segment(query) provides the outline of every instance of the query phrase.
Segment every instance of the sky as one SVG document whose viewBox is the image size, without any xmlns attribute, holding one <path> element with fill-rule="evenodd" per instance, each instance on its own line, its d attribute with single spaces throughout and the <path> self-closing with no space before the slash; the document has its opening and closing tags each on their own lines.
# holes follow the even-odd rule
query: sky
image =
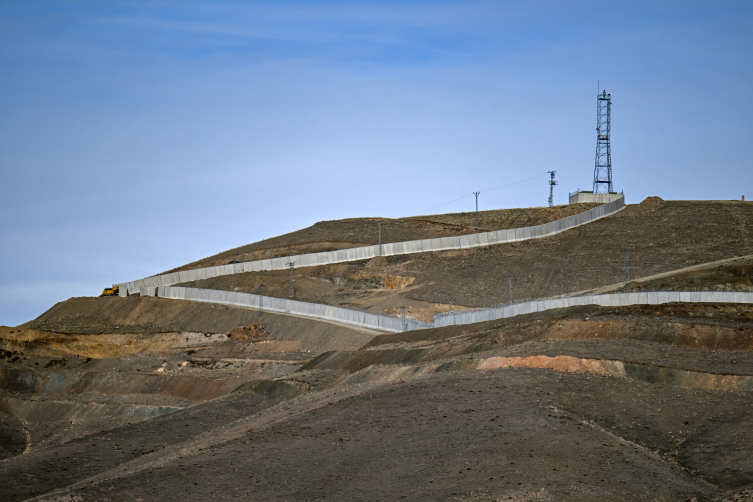
<svg viewBox="0 0 753 502">
<path fill-rule="evenodd" d="M 104 287 L 149 276 L 233 247 L 307 227 L 318 221 L 367 216 L 396 217 L 474 210 L 477 190 L 480 210 L 547 205 L 549 170 L 556 170 L 555 204 L 567 204 L 568 192 L 592 189 L 596 141 L 596 94 L 603 89 L 612 95 L 612 157 L 614 188 L 634 204 L 651 195 L 669 199 L 752 199 L 753 5 L 748 1 L 681 2 L 499 1 L 138 2 L 16 1 L 0 1 L 0 324 L 13 326 L 27 322 L 69 296 L 98 296 Z"/>
</svg>

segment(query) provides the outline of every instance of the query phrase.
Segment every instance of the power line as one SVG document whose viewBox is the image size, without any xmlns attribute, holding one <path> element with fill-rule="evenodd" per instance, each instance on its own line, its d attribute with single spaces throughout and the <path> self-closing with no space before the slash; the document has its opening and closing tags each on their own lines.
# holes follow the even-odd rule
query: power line
<svg viewBox="0 0 753 502">
<path fill-rule="evenodd" d="M 549 175 L 546 173 L 534 177 L 512 183 L 488 189 L 483 190 L 480 192 L 487 192 L 496 190 L 508 187 L 530 181 L 538 178 L 543 177 Z M 428 211 L 451 204 L 458 201 L 472 196 L 474 194 L 470 194 L 454 200 L 432 207 L 422 210 L 412 215 L 413 216 L 417 216 Z"/>
</svg>

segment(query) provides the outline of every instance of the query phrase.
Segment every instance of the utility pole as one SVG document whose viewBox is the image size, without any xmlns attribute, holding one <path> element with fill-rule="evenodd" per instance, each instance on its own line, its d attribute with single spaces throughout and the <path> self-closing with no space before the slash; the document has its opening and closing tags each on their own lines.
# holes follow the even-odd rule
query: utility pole
<svg viewBox="0 0 753 502">
<path fill-rule="evenodd" d="M 631 249 L 626 248 L 621 251 L 624 251 L 624 287 L 627 287 L 629 276 L 629 269 L 628 254 L 630 250 Z"/>
<path fill-rule="evenodd" d="M 382 256 L 382 247 L 381 230 L 382 224 L 380 220 L 378 223 L 378 238 L 379 252 L 379 256 Z"/>
<path fill-rule="evenodd" d="M 259 286 L 260 289 L 259 312 L 260 310 L 259 314 L 260 316 L 263 315 L 263 293 L 264 285 L 262 284 L 260 285 Z"/>
<path fill-rule="evenodd" d="M 564 257 L 565 263 L 565 284 L 566 294 L 564 295 L 568 296 L 569 292 L 568 273 L 568 258 L 570 257 Z"/>
<path fill-rule="evenodd" d="M 480 227 L 479 226 L 478 204 L 478 197 L 480 193 L 480 191 L 478 192 L 473 192 L 476 198 L 476 228 Z"/>
<path fill-rule="evenodd" d="M 509 302 L 511 306 L 513 302 L 511 280 L 514 276 L 508 276 L 509 297 Z"/>
<path fill-rule="evenodd" d="M 550 186 L 550 195 L 548 199 L 549 207 L 553 207 L 553 192 L 554 186 L 558 184 L 555 180 L 555 175 L 556 171 L 552 170 L 547 172 L 550 174 L 551 178 L 549 182 Z"/>
<path fill-rule="evenodd" d="M 294 280 L 293 276 L 294 270 L 294 266 L 295 262 L 289 262 L 285 265 L 289 265 L 290 269 L 289 290 L 289 297 L 292 298 L 294 297 Z"/>
</svg>

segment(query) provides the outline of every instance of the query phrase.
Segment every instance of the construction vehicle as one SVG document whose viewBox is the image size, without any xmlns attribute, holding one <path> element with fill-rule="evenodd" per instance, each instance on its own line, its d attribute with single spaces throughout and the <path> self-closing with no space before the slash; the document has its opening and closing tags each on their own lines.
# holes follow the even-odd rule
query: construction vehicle
<svg viewBox="0 0 753 502">
<path fill-rule="evenodd" d="M 113 296 L 119 296 L 119 287 L 118 285 L 114 285 L 110 288 L 105 288 L 100 296 L 100 297 Z"/>
</svg>

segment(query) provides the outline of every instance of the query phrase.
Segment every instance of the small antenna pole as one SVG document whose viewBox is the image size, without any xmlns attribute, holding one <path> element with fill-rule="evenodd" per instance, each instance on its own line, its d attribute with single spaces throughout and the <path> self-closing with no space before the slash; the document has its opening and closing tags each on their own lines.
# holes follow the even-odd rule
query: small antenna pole
<svg viewBox="0 0 753 502">
<path fill-rule="evenodd" d="M 556 171 L 552 170 L 547 172 L 550 174 L 551 178 L 549 182 L 550 188 L 550 194 L 548 199 L 548 203 L 550 208 L 553 207 L 553 192 L 554 186 L 558 184 L 555 180 L 555 175 Z"/>
<path fill-rule="evenodd" d="M 479 226 L 478 204 L 478 197 L 480 193 L 480 191 L 478 192 L 473 192 L 476 198 L 476 228 L 480 227 Z"/>
<path fill-rule="evenodd" d="M 293 276 L 294 270 L 294 266 L 295 262 L 290 262 L 286 263 L 290 268 L 289 290 L 289 297 L 292 298 L 294 297 L 294 280 Z"/>
<path fill-rule="evenodd" d="M 382 224 L 380 220 L 378 223 L 378 238 L 379 252 L 379 256 L 382 256 L 382 240 L 381 236 L 382 232 L 381 233 Z"/>
</svg>

